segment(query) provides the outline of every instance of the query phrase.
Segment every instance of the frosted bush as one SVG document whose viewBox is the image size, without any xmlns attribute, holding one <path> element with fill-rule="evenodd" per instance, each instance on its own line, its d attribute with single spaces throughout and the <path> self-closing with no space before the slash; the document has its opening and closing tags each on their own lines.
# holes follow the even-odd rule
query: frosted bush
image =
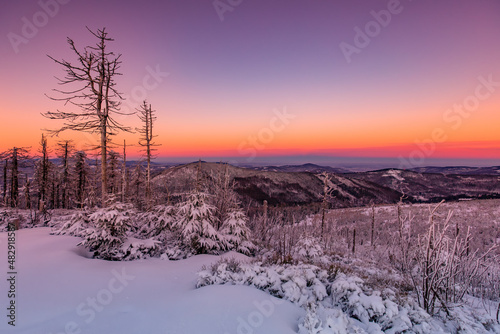
<svg viewBox="0 0 500 334">
<path fill-rule="evenodd" d="M 288 300 L 301 305 L 305 305 L 309 302 L 313 302 L 324 299 L 328 295 L 326 287 L 327 283 L 327 273 L 318 267 L 304 264 L 299 265 L 275 266 L 263 267 L 260 262 L 248 264 L 243 263 L 239 265 L 240 270 L 236 271 L 232 270 L 228 270 L 227 261 L 223 260 L 215 264 L 209 269 L 205 268 L 198 273 L 199 276 L 197 285 L 198 287 L 215 284 L 242 284 L 254 286 L 262 290 L 267 291 L 274 296 Z"/>
<path fill-rule="evenodd" d="M 273 296 L 287 300 L 306 309 L 306 315 L 301 321 L 299 327 L 299 334 L 314 333 L 318 334 L 369 333 L 442 333 L 442 329 L 432 318 L 411 299 L 405 305 L 398 305 L 394 300 L 394 294 L 390 289 L 384 292 L 374 291 L 364 286 L 363 280 L 357 277 L 340 274 L 330 281 L 326 271 L 316 266 L 308 264 L 263 266 L 261 262 L 229 264 L 227 260 L 221 260 L 208 268 L 204 268 L 199 272 L 197 287 L 215 284 L 242 284 L 256 287 L 261 290 L 269 292 Z"/>
<path fill-rule="evenodd" d="M 306 310 L 306 315 L 303 321 L 299 326 L 299 334 L 317 334 L 321 333 L 323 329 L 321 320 L 318 317 L 316 311 L 317 305 L 313 303 L 309 303 Z"/>
<path fill-rule="evenodd" d="M 324 251 L 319 239 L 311 236 L 302 236 L 299 240 L 294 246 L 291 251 L 291 254 L 294 260 L 300 261 L 308 263 L 313 263 L 326 262 L 324 258 Z"/>
</svg>

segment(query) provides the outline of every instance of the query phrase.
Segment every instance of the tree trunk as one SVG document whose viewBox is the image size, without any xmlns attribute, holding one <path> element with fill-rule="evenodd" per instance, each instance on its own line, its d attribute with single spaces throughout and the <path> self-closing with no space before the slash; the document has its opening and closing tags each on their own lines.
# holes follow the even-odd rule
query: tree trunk
<svg viewBox="0 0 500 334">
<path fill-rule="evenodd" d="M 126 140 L 124 140 L 123 149 L 123 161 L 122 180 L 122 186 L 121 193 L 122 191 L 121 200 L 124 204 L 126 198 L 127 186 L 127 180 L 126 173 L 127 175 L 126 158 Z"/>
<path fill-rule="evenodd" d="M 101 199 L 101 206 L 104 207 L 108 204 L 106 203 L 107 199 L 107 140 L 106 127 L 105 123 L 101 125 L 101 192 L 102 190 Z"/>
<path fill-rule="evenodd" d="M 352 251 L 353 255 L 355 253 L 356 243 L 356 229 L 354 229 L 353 232 L 353 238 Z"/>
<path fill-rule="evenodd" d="M 63 177 L 62 196 L 62 207 L 66 209 L 69 207 L 68 192 L 69 186 L 68 188 L 69 178 L 69 145 L 67 141 L 66 140 L 64 147 L 64 173 Z"/>
<path fill-rule="evenodd" d="M 11 178 L 11 207 L 17 207 L 18 197 L 18 167 L 17 152 L 17 148 L 13 149 L 12 157 Z"/>
<path fill-rule="evenodd" d="M 149 210 L 151 203 L 151 175 L 150 171 L 151 151 L 152 129 L 152 110 L 150 104 L 149 107 L 146 111 L 146 124 L 145 131 L 146 129 L 145 138 L 146 136 L 147 164 L 146 189 L 147 207 Z"/>
<path fill-rule="evenodd" d="M 6 204 L 7 186 L 7 178 L 8 164 L 8 160 L 6 157 L 3 172 L 3 200 L 4 204 Z"/>
<path fill-rule="evenodd" d="M 371 236 L 370 240 L 371 242 L 370 244 L 373 248 L 374 246 L 374 238 L 375 220 L 375 208 L 373 204 L 372 207 L 372 213 L 371 230 Z"/>
</svg>

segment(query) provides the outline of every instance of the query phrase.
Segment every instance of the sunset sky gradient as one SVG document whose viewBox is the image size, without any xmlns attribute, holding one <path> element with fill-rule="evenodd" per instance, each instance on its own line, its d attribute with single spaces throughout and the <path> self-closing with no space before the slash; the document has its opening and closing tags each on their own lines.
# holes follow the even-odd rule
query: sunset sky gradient
<svg viewBox="0 0 500 334">
<path fill-rule="evenodd" d="M 43 8 L 38 1 L 2 1 L 0 15 L 1 47 L 0 80 L 0 151 L 16 146 L 30 146 L 36 150 L 43 128 L 57 128 L 58 122 L 42 118 L 40 112 L 68 108 L 45 97 L 58 85 L 55 78 L 64 72 L 46 56 L 74 60 L 66 41 L 69 36 L 81 47 L 95 42 L 84 26 L 95 29 L 105 26 L 115 41 L 109 48 L 121 54 L 123 62 L 117 88 L 127 96 L 123 109 L 138 107 L 144 79 L 153 68 L 167 73 L 155 87 L 147 91 L 147 99 L 157 111 L 158 119 L 155 127 L 160 157 L 173 161 L 194 158 L 211 159 L 230 158 L 248 162 L 284 156 L 287 163 L 312 160 L 333 164 L 340 157 L 405 160 L 429 166 L 439 159 L 444 163 L 500 164 L 500 2 L 495 0 L 391 1 L 361 1 L 251 0 L 233 1 L 219 0 L 232 8 L 219 16 L 212 0 L 122 1 L 65 1 L 32 36 L 14 48 L 11 42 L 13 34 L 21 36 L 24 23 L 43 18 Z M 371 34 L 369 43 L 351 55 L 349 63 L 339 45 L 343 42 L 355 46 L 355 27 L 365 30 L 365 24 L 375 20 L 372 11 L 379 12 L 392 6 L 398 9 L 387 24 Z M 93 136 L 65 132 L 60 138 L 74 139 L 79 149 L 94 142 Z M 138 134 L 119 134 L 114 141 L 137 144 Z M 123 118 L 123 123 L 135 127 L 140 125 L 137 117 Z M 291 115 L 288 120 L 276 119 L 279 112 Z M 137 147 L 130 147 L 129 156 L 138 157 Z M 466 105 L 460 114 L 455 105 Z M 49 138 L 49 143 L 53 146 L 58 139 Z M 53 5 L 55 0 L 40 0 Z"/>
</svg>

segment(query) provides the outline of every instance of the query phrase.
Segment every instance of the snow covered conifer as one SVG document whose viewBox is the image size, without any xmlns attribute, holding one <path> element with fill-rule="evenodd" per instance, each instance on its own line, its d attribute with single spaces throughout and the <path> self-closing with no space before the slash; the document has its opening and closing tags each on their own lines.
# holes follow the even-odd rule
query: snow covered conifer
<svg viewBox="0 0 500 334">
<path fill-rule="evenodd" d="M 177 216 L 177 208 L 174 206 L 166 204 L 168 205 L 159 205 L 155 206 L 152 210 L 138 215 L 138 221 L 140 225 L 138 232 L 141 236 L 150 237 L 161 237 L 158 239 L 162 239 L 164 232 L 171 230 L 176 220 Z"/>
<path fill-rule="evenodd" d="M 60 229 L 55 230 L 50 234 L 59 235 L 68 235 L 75 236 L 79 237 L 84 236 L 85 231 L 89 228 L 90 223 L 90 219 L 88 211 L 79 211 L 72 215 L 70 221 L 64 223 Z"/>
<path fill-rule="evenodd" d="M 90 215 L 90 221 L 94 226 L 82 232 L 84 240 L 78 244 L 84 246 L 94 253 L 94 257 L 109 260 L 120 260 L 124 255 L 121 248 L 126 238 L 126 234 L 129 230 L 131 223 L 131 217 L 134 212 L 132 204 L 112 203 L 109 207 L 101 209 Z"/>
<path fill-rule="evenodd" d="M 215 207 L 207 203 L 207 194 L 198 191 L 189 195 L 187 201 L 182 204 L 179 209 L 179 219 L 174 226 L 180 230 L 183 243 L 190 248 L 195 254 L 216 253 L 222 249 L 221 240 L 220 236 L 213 225 Z"/>
<path fill-rule="evenodd" d="M 313 303 L 308 303 L 306 310 L 306 315 L 304 319 L 302 324 L 299 324 L 299 334 L 318 334 L 323 332 L 322 321 L 318 318 L 317 311 L 317 306 Z"/>
<path fill-rule="evenodd" d="M 308 263 L 322 262 L 321 261 L 324 255 L 324 251 L 319 239 L 311 236 L 306 235 L 302 235 L 300 239 L 297 243 L 291 250 L 291 254 L 294 259 Z"/>
<path fill-rule="evenodd" d="M 228 213 L 227 217 L 222 226 L 221 231 L 220 231 L 224 238 L 224 242 L 226 243 L 229 250 L 235 250 L 238 252 L 249 255 L 255 249 L 255 245 L 249 240 L 251 232 L 247 226 L 248 219 L 243 211 L 239 209 L 233 209 Z"/>
</svg>

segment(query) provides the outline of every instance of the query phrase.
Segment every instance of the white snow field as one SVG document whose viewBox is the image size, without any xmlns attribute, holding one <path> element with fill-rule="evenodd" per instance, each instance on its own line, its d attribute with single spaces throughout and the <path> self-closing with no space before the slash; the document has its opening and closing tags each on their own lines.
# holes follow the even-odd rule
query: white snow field
<svg viewBox="0 0 500 334">
<path fill-rule="evenodd" d="M 271 296 L 267 293 L 252 287 L 239 285 L 222 285 L 208 286 L 196 289 L 197 273 L 203 266 L 216 262 L 221 256 L 201 255 L 178 261 L 172 261 L 156 259 L 116 262 L 91 259 L 83 248 L 75 246 L 80 239 L 75 237 L 50 235 L 50 228 L 38 228 L 16 231 L 16 318 L 14 327 L 8 324 L 7 310 L 10 300 L 7 296 L 7 232 L 0 233 L 0 257 L 2 277 L 0 297 L 2 311 L 0 333 L 39 334 L 166 334 L 197 333 L 212 334 L 253 333 L 297 333 L 299 318 L 305 316 L 305 311 L 297 305 Z M 232 252 L 222 256 L 245 260 L 246 256 Z"/>
<path fill-rule="evenodd" d="M 96 259 L 82 246 L 76 246 L 82 239 L 78 237 L 50 234 L 69 223 L 80 224 L 80 220 L 69 219 L 69 212 L 61 212 L 53 218 L 54 229 L 47 227 L 26 228 L 16 231 L 16 256 L 13 270 L 9 268 L 9 232 L 0 232 L 0 306 L 1 310 L 0 333 L 57 334 L 156 334 L 202 333 L 207 334 L 257 333 L 344 334 L 419 333 L 500 334 L 497 263 L 492 263 L 483 289 L 465 297 L 465 301 L 449 304 L 449 310 L 437 309 L 432 317 L 418 305 L 417 297 L 402 274 L 389 264 L 388 252 L 397 250 L 391 243 L 395 206 L 373 208 L 381 231 L 375 241 L 377 248 L 362 240 L 369 229 L 371 208 L 361 208 L 333 210 L 328 214 L 336 217 L 336 227 L 342 229 L 346 223 L 355 223 L 359 231 L 357 253 L 353 255 L 348 242 L 338 229 L 326 233 L 331 240 L 328 254 L 316 237 L 304 234 L 289 251 L 293 259 L 276 260 L 274 252 L 263 250 L 256 259 L 232 251 L 221 256 L 199 255 L 176 261 L 166 260 L 168 252 L 159 257 L 130 261 L 107 261 Z M 458 227 L 471 226 L 474 232 L 473 246 L 481 244 L 485 247 L 498 243 L 498 205 L 497 201 L 459 202 L 452 206 L 459 220 Z M 425 205 L 402 206 L 402 212 L 415 211 L 414 231 L 424 230 Z M 15 325 L 11 327 L 8 306 L 15 301 Z M 312 218 L 297 224 L 296 228 L 312 228 Z M 480 291 L 494 293 L 493 299 L 481 298 Z M 9 279 L 11 270 L 16 271 L 14 288 Z M 151 218 L 149 227 L 159 222 Z M 15 290 L 16 298 L 12 298 L 10 290 Z M 104 210 L 103 214 L 120 211 Z M 129 242 L 138 240 L 129 235 Z M 1 230 L 6 231 L 6 225 L 0 225 Z M 82 226 L 70 226 L 69 231 Z M 272 234 L 280 242 L 279 234 Z"/>
</svg>

